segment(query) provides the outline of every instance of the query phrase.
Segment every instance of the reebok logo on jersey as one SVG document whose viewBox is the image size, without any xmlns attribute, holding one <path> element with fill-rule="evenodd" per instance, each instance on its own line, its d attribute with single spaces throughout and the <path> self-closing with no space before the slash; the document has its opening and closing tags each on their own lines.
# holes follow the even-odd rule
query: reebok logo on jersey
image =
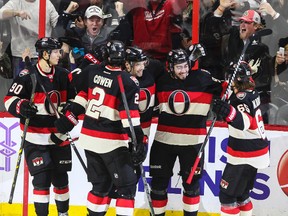
<svg viewBox="0 0 288 216">
<path fill-rule="evenodd" d="M 221 179 L 220 185 L 223 189 L 227 189 L 229 185 L 229 183 L 223 179 Z"/>
<path fill-rule="evenodd" d="M 39 166 L 45 163 L 44 162 L 44 161 L 42 157 L 38 157 L 32 160 L 33 166 Z"/>
<path fill-rule="evenodd" d="M 162 166 L 160 165 L 150 165 L 150 168 L 153 169 L 162 169 Z"/>
</svg>

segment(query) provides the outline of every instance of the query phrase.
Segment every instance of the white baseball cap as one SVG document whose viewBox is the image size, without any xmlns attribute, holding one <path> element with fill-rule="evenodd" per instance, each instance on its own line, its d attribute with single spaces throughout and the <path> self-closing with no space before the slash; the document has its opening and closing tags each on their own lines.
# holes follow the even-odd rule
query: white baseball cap
<svg viewBox="0 0 288 216">
<path fill-rule="evenodd" d="M 90 6 L 86 9 L 85 13 L 85 17 L 87 18 L 91 18 L 93 16 L 97 16 L 101 18 L 102 19 L 104 19 L 104 15 L 102 9 L 100 7 L 96 6 Z"/>
</svg>

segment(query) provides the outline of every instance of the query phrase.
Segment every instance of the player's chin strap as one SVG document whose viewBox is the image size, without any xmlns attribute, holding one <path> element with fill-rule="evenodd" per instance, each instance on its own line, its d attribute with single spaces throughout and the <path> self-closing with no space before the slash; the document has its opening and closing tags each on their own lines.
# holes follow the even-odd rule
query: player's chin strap
<svg viewBox="0 0 288 216">
<path fill-rule="evenodd" d="M 263 36 L 269 35 L 272 34 L 272 30 L 270 29 L 264 29 L 256 32 L 251 37 L 247 39 L 247 41 L 244 46 L 236 66 L 234 71 L 228 82 L 228 85 L 224 95 L 223 94 L 222 100 L 226 100 L 226 99 L 228 95 L 233 81 L 239 69 L 241 62 L 243 59 L 246 51 L 248 47 L 251 43 L 252 41 L 257 40 Z M 215 123 L 217 119 L 217 116 L 215 115 L 212 121 L 211 125 L 203 142 L 200 148 L 196 159 L 188 177 L 186 181 L 187 184 L 191 184 L 191 183 L 197 167 L 199 163 L 201 158 L 204 151 L 204 149 L 208 141 L 214 127 Z"/>
</svg>

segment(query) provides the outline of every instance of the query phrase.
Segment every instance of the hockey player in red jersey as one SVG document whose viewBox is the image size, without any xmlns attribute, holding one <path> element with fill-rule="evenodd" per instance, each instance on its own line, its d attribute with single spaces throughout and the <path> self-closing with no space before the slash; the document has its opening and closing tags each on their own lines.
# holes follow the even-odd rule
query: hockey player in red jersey
<svg viewBox="0 0 288 216">
<path fill-rule="evenodd" d="M 252 212 L 253 206 L 249 196 L 249 192 L 253 187 L 257 172 L 257 169 L 260 169 L 268 167 L 270 161 L 269 156 L 269 148 L 261 112 L 259 108 L 260 102 L 260 98 L 257 91 L 255 89 L 255 84 L 252 75 L 250 66 L 245 62 L 241 62 L 239 69 L 236 74 L 234 82 L 232 82 L 232 88 L 233 90 L 228 102 L 218 99 L 214 100 L 213 109 L 212 109 L 217 115 L 222 116 L 224 120 L 228 123 L 229 135 L 227 150 L 227 163 L 223 173 L 220 185 L 220 192 L 219 197 L 221 205 L 221 216 L 252 216 Z"/>
<path fill-rule="evenodd" d="M 191 184 L 187 184 L 186 180 L 194 163 L 201 145 L 206 135 L 206 121 L 213 95 L 220 95 L 222 90 L 222 86 L 220 81 L 212 78 L 208 71 L 198 70 L 191 70 L 189 58 L 185 51 L 181 49 L 177 49 L 169 52 L 167 59 L 167 67 L 168 73 L 163 74 L 156 82 L 156 93 L 159 104 L 159 111 L 158 124 L 154 141 L 151 148 L 150 157 L 150 175 L 152 176 L 151 187 L 151 195 L 153 207 L 157 216 L 164 216 L 166 206 L 168 201 L 167 190 L 170 179 L 173 174 L 173 169 L 177 156 L 180 163 L 180 172 L 179 174 L 182 178 L 183 192 L 184 216 L 196 216 L 199 208 L 200 198 L 200 191 L 199 180 L 202 176 L 203 158 L 200 162 Z M 189 57 L 195 61 L 195 53 L 199 56 L 204 55 L 197 51 L 192 53 Z M 203 49 L 199 43 L 196 50 Z"/>
<path fill-rule="evenodd" d="M 80 147 L 84 148 L 87 161 L 88 177 L 88 181 L 92 183 L 92 190 L 88 193 L 87 208 L 90 216 L 101 216 L 105 215 L 110 203 L 110 199 L 108 195 L 113 184 L 118 194 L 116 201 L 116 214 L 123 216 L 133 216 L 134 200 L 136 191 L 137 179 L 134 166 L 144 161 L 146 156 L 146 148 L 143 139 L 144 135 L 140 125 L 140 116 L 138 111 L 139 93 L 139 84 L 136 78 L 128 73 L 122 71 L 121 67 L 124 63 L 125 53 L 125 48 L 123 43 L 119 41 L 110 41 L 106 44 L 108 53 L 107 64 L 87 66 L 82 73 L 87 76 L 83 85 L 75 99 L 67 109 L 64 114 L 59 120 L 55 121 L 56 126 L 60 132 L 64 133 L 72 129 L 77 121 L 77 116 L 82 113 L 85 113 L 82 127 L 78 143 Z M 117 79 L 118 74 L 122 77 L 131 118 L 134 128 L 137 140 L 136 151 L 129 152 L 128 145 L 130 133 L 128 120 Z M 88 69 L 88 73 L 84 72 Z"/>
<path fill-rule="evenodd" d="M 74 98 L 76 92 L 67 90 L 71 89 L 68 77 L 68 70 L 56 66 L 61 56 L 61 43 L 54 38 L 46 37 L 38 40 L 35 45 L 36 49 L 39 54 L 39 59 L 32 72 L 24 68 L 16 78 L 15 78 L 7 94 L 4 99 L 5 106 L 8 112 L 14 116 L 20 118 L 20 129 L 24 130 L 25 119 L 30 119 L 24 144 L 24 149 L 25 157 L 30 173 L 33 177 L 32 183 L 35 190 L 33 190 L 35 211 L 38 216 L 47 216 L 48 212 L 51 182 L 54 187 L 55 198 L 58 214 L 62 216 L 67 216 L 69 207 L 69 197 L 68 176 L 67 172 L 71 170 L 71 152 L 70 145 L 62 146 L 55 145 L 51 138 L 51 134 L 55 135 L 59 138 L 66 139 L 64 135 L 57 133 L 54 123 L 56 116 L 50 105 L 48 100 L 41 86 L 43 86 L 50 96 L 51 100 L 56 107 L 67 102 L 69 98 Z M 33 95 L 32 88 L 31 73 L 35 73 L 37 77 L 37 83 L 35 91 L 33 106 L 28 102 Z"/>
</svg>

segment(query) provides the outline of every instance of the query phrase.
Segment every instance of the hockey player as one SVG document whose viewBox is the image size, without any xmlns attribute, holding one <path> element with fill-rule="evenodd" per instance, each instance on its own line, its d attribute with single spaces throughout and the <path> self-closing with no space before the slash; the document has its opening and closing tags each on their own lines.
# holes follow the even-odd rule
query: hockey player
<svg viewBox="0 0 288 216">
<path fill-rule="evenodd" d="M 222 89 L 221 82 L 212 78 L 209 72 L 201 70 L 191 70 L 188 56 L 184 50 L 180 49 L 176 49 L 169 52 L 167 59 L 167 67 L 168 73 L 163 74 L 156 82 L 156 93 L 159 104 L 159 110 L 158 125 L 154 141 L 151 148 L 150 157 L 150 175 L 152 176 L 151 187 L 151 195 L 153 207 L 157 216 L 165 216 L 165 208 L 168 202 L 167 191 L 170 179 L 173 174 L 173 169 L 177 156 L 180 163 L 180 174 L 182 178 L 184 211 L 184 216 L 196 216 L 199 208 L 200 198 L 200 191 L 199 180 L 202 175 L 203 159 L 201 159 L 194 177 L 191 184 L 187 184 L 186 181 L 202 144 L 206 135 L 206 121 L 213 95 L 220 95 Z M 189 56 L 195 60 L 193 53 Z"/>
<path fill-rule="evenodd" d="M 137 79 L 127 73 L 122 71 L 121 66 L 124 64 L 125 52 L 124 44 L 119 41 L 111 41 L 107 43 L 108 57 L 107 64 L 102 66 L 96 65 L 87 66 L 84 70 L 82 75 L 88 75 L 83 83 L 82 87 L 74 101 L 59 120 L 55 121 L 55 125 L 62 134 L 72 129 L 76 123 L 78 115 L 85 112 L 83 123 L 79 139 L 79 146 L 84 148 L 87 161 L 88 177 L 88 181 L 92 183 L 92 189 L 88 194 L 87 208 L 90 216 L 101 216 L 105 215 L 110 203 L 109 193 L 113 184 L 116 187 L 118 195 L 116 202 L 116 214 L 123 216 L 133 216 L 134 200 L 136 191 L 137 179 L 134 166 L 144 161 L 146 156 L 143 131 L 140 126 L 140 118 L 138 110 L 139 88 Z M 129 136 L 131 137 L 127 116 L 121 95 L 117 78 L 118 74 L 122 77 L 125 88 L 125 93 L 130 111 L 130 114 L 136 135 L 137 141 L 136 151 L 130 153 L 128 147 Z M 90 71 L 85 74 L 85 70 Z"/>
<path fill-rule="evenodd" d="M 250 66 L 246 62 L 242 62 L 232 85 L 233 91 L 228 102 L 218 99 L 214 100 L 213 108 L 212 110 L 218 115 L 223 117 L 228 124 L 229 136 L 227 150 L 227 163 L 223 173 L 220 185 L 220 192 L 219 197 L 221 205 L 221 215 L 224 216 L 252 216 L 252 212 L 253 206 L 249 196 L 249 192 L 253 187 L 257 172 L 257 169 L 268 167 L 270 159 L 269 158 L 269 149 L 267 139 L 264 128 L 261 112 L 259 108 L 260 102 L 260 98 L 257 91 L 255 89 L 255 83 L 251 76 L 252 75 Z"/>
<path fill-rule="evenodd" d="M 150 131 L 151 122 L 152 122 L 153 109 L 155 102 L 155 80 L 154 76 L 155 76 L 154 72 L 150 66 L 147 70 L 146 68 L 149 63 L 147 56 L 143 53 L 142 49 L 135 47 L 127 47 L 126 50 L 125 67 L 127 72 L 129 72 L 132 76 L 136 77 L 139 82 L 140 89 L 139 108 L 141 126 L 145 135 L 149 137 Z M 154 64 L 156 70 L 157 68 L 161 70 L 161 62 L 158 65 Z"/>
<path fill-rule="evenodd" d="M 14 116 L 20 118 L 20 127 L 22 131 L 24 127 L 25 119 L 29 118 L 30 120 L 24 144 L 24 149 L 25 157 L 30 173 L 33 177 L 32 183 L 34 188 L 33 192 L 34 196 L 34 205 L 37 216 L 48 216 L 48 211 L 51 182 L 54 186 L 55 200 L 59 216 L 67 216 L 69 207 L 69 197 L 68 176 L 67 172 L 71 170 L 71 150 L 70 145 L 62 146 L 55 145 L 51 138 L 51 133 L 59 138 L 61 134 L 57 133 L 54 124 L 56 116 L 49 103 L 39 83 L 42 84 L 56 107 L 68 100 L 71 95 L 72 99 L 76 93 L 67 91 L 70 88 L 67 70 L 56 66 L 61 56 L 61 43 L 54 38 L 46 37 L 38 40 L 35 45 L 36 49 L 39 54 L 39 59 L 32 72 L 26 69 L 21 71 L 19 75 L 15 78 L 7 94 L 4 99 L 5 106 L 8 112 Z M 34 104 L 30 105 L 29 101 L 32 96 L 32 82 L 30 77 L 30 73 L 36 73 L 37 78 L 37 82 L 34 99 Z M 65 140 L 64 136 L 60 137 Z"/>
</svg>

